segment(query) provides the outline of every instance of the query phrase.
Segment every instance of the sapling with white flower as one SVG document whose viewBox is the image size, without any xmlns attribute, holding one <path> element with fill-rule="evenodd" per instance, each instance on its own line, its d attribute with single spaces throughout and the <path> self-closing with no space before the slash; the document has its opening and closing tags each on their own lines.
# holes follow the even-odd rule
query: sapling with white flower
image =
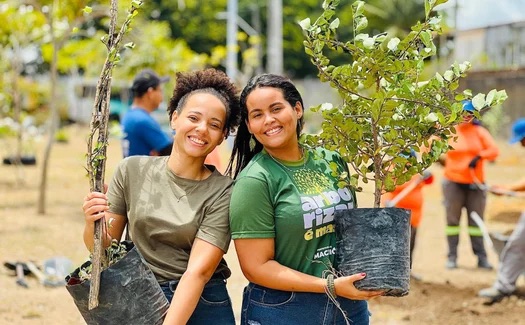
<svg viewBox="0 0 525 325">
<path fill-rule="evenodd" d="M 367 19 L 364 13 L 365 5 L 363 1 L 357 1 L 352 5 L 354 38 L 349 41 L 341 41 L 335 36 L 340 23 L 335 16 L 339 0 L 328 0 L 323 3 L 324 13 L 312 24 L 309 18 L 299 22 L 305 34 L 305 50 L 318 70 L 319 79 L 337 90 L 342 99 L 341 106 L 331 106 L 327 103 L 315 107 L 313 111 L 320 111 L 323 117 L 322 133 L 305 137 L 309 144 L 321 144 L 329 149 L 338 151 L 355 171 L 350 184 L 359 189 L 358 182 L 374 181 L 374 206 L 379 208 L 381 194 L 409 180 L 414 174 L 422 172 L 438 159 L 440 155 L 448 150 L 447 138 L 451 136 L 452 127 L 461 121 L 462 109 L 461 100 L 472 99 L 473 105 L 478 111 L 482 108 L 501 104 L 507 97 L 505 91 L 492 90 L 486 94 L 473 95 L 470 90 L 458 91 L 459 83 L 471 67 L 469 62 L 455 63 L 442 73 L 437 72 L 425 80 L 425 61 L 437 53 L 432 39 L 441 32 L 441 18 L 431 14 L 435 7 L 447 0 L 425 0 L 425 20 L 416 24 L 404 39 L 389 36 L 385 33 L 370 35 L 363 32 L 367 26 Z M 347 53 L 349 57 L 348 64 L 333 65 L 328 55 L 330 51 Z M 421 153 L 419 162 L 412 156 L 399 156 L 404 152 L 408 152 L 412 149 L 419 153 L 421 146 L 431 149 Z"/>
<path fill-rule="evenodd" d="M 425 61 L 437 53 L 433 40 L 441 31 L 441 18 L 433 14 L 435 7 L 447 0 L 425 0 L 425 19 L 415 24 L 408 35 L 401 39 L 382 33 L 371 35 L 365 32 L 367 25 L 364 1 L 355 1 L 352 6 L 354 38 L 345 42 L 336 36 L 340 21 L 335 16 L 339 0 L 325 0 L 323 4 L 323 14 L 312 23 L 308 18 L 299 23 L 305 33 L 304 49 L 318 69 L 318 77 L 338 91 L 343 103 L 337 106 L 319 105 L 313 109 L 323 115 L 322 130 L 319 134 L 305 136 L 305 142 L 313 146 L 321 145 L 340 154 L 351 165 L 352 175 L 341 175 L 341 187 L 349 184 L 359 190 L 359 182 L 374 182 L 374 209 L 354 209 L 335 212 L 335 228 L 337 241 L 336 262 L 340 272 L 345 275 L 366 272 L 367 277 L 354 283 L 359 290 L 384 290 L 386 295 L 401 296 L 408 294 L 409 280 L 409 210 L 393 208 L 380 208 L 382 192 L 393 190 L 396 185 L 405 183 L 414 175 L 426 169 L 449 149 L 448 138 L 452 136 L 453 127 L 462 120 L 462 100 L 471 99 L 479 117 L 479 109 L 500 104 L 507 98 L 505 91 L 492 90 L 485 94 L 473 95 L 470 90 L 459 91 L 459 82 L 471 67 L 469 62 L 455 63 L 442 73 L 437 72 L 427 78 L 425 71 Z M 330 51 L 349 55 L 346 63 L 337 66 L 331 62 Z M 412 150 L 420 153 L 419 159 L 408 153 Z"/>
</svg>

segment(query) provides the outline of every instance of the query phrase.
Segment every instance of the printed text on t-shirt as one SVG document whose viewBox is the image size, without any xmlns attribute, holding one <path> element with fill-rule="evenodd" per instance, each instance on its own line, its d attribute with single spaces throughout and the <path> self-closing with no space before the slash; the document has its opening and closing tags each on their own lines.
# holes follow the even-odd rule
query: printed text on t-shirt
<svg viewBox="0 0 525 325">
<path fill-rule="evenodd" d="M 346 188 L 324 192 L 310 196 L 301 196 L 302 210 L 304 211 L 303 215 L 304 227 L 306 231 L 304 235 L 304 240 L 310 240 L 314 238 L 318 238 L 326 234 L 334 232 L 333 220 L 335 211 L 340 210 L 352 209 L 354 206 L 353 198 L 350 190 Z"/>
</svg>

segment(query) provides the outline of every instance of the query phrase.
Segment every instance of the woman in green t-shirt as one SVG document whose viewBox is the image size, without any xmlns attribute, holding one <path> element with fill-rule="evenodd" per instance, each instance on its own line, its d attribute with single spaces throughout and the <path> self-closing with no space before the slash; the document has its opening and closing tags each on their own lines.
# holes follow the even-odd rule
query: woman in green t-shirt
<svg viewBox="0 0 525 325">
<path fill-rule="evenodd" d="M 103 234 L 104 242 L 108 246 L 112 239 L 120 239 L 127 224 L 131 238 L 157 279 L 170 305 L 164 324 L 235 324 L 231 302 L 226 287 L 226 280 L 231 273 L 223 258 L 230 244 L 229 205 L 232 181 L 229 177 L 221 175 L 214 166 L 205 164 L 206 156 L 217 147 L 239 123 L 239 107 L 237 90 L 225 73 L 214 69 L 177 74 L 176 86 L 168 108 L 171 126 L 175 132 L 171 155 L 161 157 L 133 156 L 120 161 L 106 194 L 94 192 L 87 196 L 83 206 L 85 217 L 84 241 L 90 252 L 93 247 L 94 222 L 104 216 L 112 224 Z"/>
<path fill-rule="evenodd" d="M 244 292 L 241 324 L 345 324 L 360 325 L 369 323 L 368 299 L 383 294 L 379 292 L 357 290 L 352 283 L 365 277 L 364 273 L 336 278 L 334 269 L 335 237 L 333 217 L 335 211 L 354 208 L 356 204 L 354 191 L 349 188 L 338 186 L 339 175 L 349 170 L 338 153 L 319 148 L 310 149 L 300 145 L 298 140 L 303 126 L 304 105 L 300 94 L 292 82 L 284 77 L 272 74 L 264 74 L 251 79 L 241 94 L 241 123 L 238 130 L 228 170 L 236 179 L 230 205 L 230 223 L 236 250 L 243 273 L 250 282 Z M 337 170 L 337 174 L 332 172 L 333 165 Z"/>
</svg>

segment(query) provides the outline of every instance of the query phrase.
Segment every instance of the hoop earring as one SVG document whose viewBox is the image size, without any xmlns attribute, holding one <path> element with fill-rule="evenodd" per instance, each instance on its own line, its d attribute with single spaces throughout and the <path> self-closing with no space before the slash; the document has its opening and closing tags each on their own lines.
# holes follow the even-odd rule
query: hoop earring
<svg viewBox="0 0 525 325">
<path fill-rule="evenodd" d="M 256 142 L 253 136 L 254 135 L 250 135 L 249 145 L 250 151 L 254 151 L 256 144 Z"/>
</svg>

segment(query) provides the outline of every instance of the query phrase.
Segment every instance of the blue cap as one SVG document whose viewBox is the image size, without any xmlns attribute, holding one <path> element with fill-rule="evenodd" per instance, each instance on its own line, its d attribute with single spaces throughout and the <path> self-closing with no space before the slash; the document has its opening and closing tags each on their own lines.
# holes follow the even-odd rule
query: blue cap
<svg viewBox="0 0 525 325">
<path fill-rule="evenodd" d="M 412 157 L 417 158 L 417 155 L 414 149 L 410 149 L 410 151 L 404 151 L 398 155 L 401 157 L 407 159 Z"/>
<path fill-rule="evenodd" d="M 471 100 L 463 100 L 462 102 L 463 106 L 463 110 L 469 112 L 474 112 L 475 110 L 475 109 L 473 105 Z"/>
<path fill-rule="evenodd" d="M 512 128 L 512 132 L 513 134 L 509 142 L 510 143 L 512 144 L 521 141 L 524 137 L 525 139 L 525 118 L 521 118 L 517 120 L 513 124 Z"/>
</svg>

